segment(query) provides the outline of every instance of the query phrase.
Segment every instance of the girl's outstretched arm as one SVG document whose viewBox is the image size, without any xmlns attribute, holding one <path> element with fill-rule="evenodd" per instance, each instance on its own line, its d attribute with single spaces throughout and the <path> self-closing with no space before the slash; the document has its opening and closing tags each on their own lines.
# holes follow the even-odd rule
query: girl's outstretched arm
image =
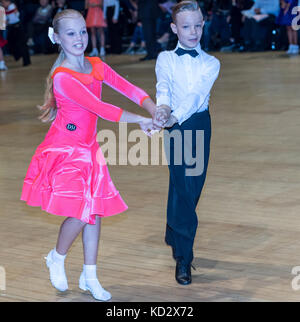
<svg viewBox="0 0 300 322">
<path fill-rule="evenodd" d="M 148 135 L 153 128 L 151 119 L 132 113 L 131 113 L 111 104 L 103 102 L 96 96 L 92 93 L 79 81 L 69 74 L 64 72 L 58 72 L 53 79 L 54 91 L 58 93 L 73 102 L 79 105 L 83 108 L 91 112 L 96 114 L 102 118 L 114 122 L 120 122 L 135 123 L 139 124 L 143 131 Z"/>
<path fill-rule="evenodd" d="M 102 62 L 104 67 L 104 83 L 120 93 L 143 108 L 148 111 L 152 118 L 154 127 L 158 128 L 157 129 L 162 127 L 162 123 L 155 118 L 157 109 L 156 105 L 145 91 L 137 86 L 134 85 L 121 76 L 105 63 Z"/>
</svg>

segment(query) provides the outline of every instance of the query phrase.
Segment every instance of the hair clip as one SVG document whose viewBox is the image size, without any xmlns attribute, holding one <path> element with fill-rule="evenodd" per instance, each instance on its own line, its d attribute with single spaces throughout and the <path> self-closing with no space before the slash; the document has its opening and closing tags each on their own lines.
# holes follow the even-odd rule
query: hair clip
<svg viewBox="0 0 300 322">
<path fill-rule="evenodd" d="M 52 43 L 55 44 L 56 43 L 54 39 L 54 29 L 51 27 L 49 27 L 48 30 L 48 36 Z"/>
</svg>

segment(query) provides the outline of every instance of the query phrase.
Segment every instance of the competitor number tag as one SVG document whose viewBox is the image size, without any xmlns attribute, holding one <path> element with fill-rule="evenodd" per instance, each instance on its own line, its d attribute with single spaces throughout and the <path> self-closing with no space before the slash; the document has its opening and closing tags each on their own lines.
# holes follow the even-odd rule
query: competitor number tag
<svg viewBox="0 0 300 322">
<path fill-rule="evenodd" d="M 77 127 L 76 126 L 76 125 L 70 123 L 68 124 L 67 124 L 66 128 L 70 131 L 75 131 Z"/>
</svg>

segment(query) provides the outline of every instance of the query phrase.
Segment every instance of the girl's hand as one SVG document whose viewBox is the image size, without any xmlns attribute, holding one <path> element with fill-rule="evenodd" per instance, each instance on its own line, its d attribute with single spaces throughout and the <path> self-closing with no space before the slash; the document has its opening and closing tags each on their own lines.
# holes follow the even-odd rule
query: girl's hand
<svg viewBox="0 0 300 322">
<path fill-rule="evenodd" d="M 139 123 L 140 127 L 145 134 L 150 137 L 151 137 L 153 133 L 154 133 L 156 129 L 154 128 L 153 123 L 151 118 L 143 118 Z"/>
</svg>

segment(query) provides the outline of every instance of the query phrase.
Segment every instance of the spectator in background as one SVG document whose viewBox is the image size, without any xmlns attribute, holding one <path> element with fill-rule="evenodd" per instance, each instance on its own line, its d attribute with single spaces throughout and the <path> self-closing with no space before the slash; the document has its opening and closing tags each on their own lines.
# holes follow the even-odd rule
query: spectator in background
<svg viewBox="0 0 300 322">
<path fill-rule="evenodd" d="M 33 41 L 32 36 L 33 38 L 33 32 L 32 21 L 38 8 L 39 8 L 39 0 L 27 0 L 22 4 L 23 10 L 23 20 L 21 20 L 23 25 L 26 36 L 26 39 L 28 39 L 27 45 L 29 48 L 29 53 L 31 50 L 31 46 L 33 49 Z"/>
<path fill-rule="evenodd" d="M 212 16 L 212 5 L 211 0 L 207 1 L 202 0 L 198 2 L 203 15 L 204 24 L 203 29 L 203 34 L 201 40 L 201 44 L 202 48 L 206 51 L 209 51 L 210 49 L 210 28 Z"/>
<path fill-rule="evenodd" d="M 98 56 L 99 52 L 97 48 L 97 39 L 98 31 L 100 34 L 100 41 L 101 45 L 100 50 L 100 56 L 104 57 L 106 53 L 105 50 L 105 36 L 104 29 L 107 25 L 104 16 L 102 8 L 103 4 L 103 0 L 86 0 L 85 5 L 87 10 L 86 23 L 87 28 L 89 28 L 91 33 L 92 51 L 89 56 Z"/>
<path fill-rule="evenodd" d="M 229 46 L 233 43 L 230 42 L 231 32 L 229 22 L 231 17 L 230 16 L 232 4 L 232 0 L 212 0 L 212 18 L 210 28 L 210 34 L 215 48 Z M 216 40 L 220 38 L 220 42 Z"/>
<path fill-rule="evenodd" d="M 30 57 L 28 49 L 26 42 L 26 37 L 19 17 L 20 15 L 17 7 L 12 1 L 8 0 L 2 0 L 1 3 L 5 9 L 7 22 L 7 32 L 8 30 L 7 36 L 9 53 L 13 55 L 15 60 L 19 60 L 22 56 L 23 62 L 23 66 L 31 65 Z"/>
<path fill-rule="evenodd" d="M 142 24 L 140 21 L 138 21 L 135 28 L 134 33 L 131 40 L 130 44 L 128 48 L 125 52 L 125 54 L 131 55 L 136 54 L 147 54 L 145 41 L 144 38 Z M 136 51 L 135 52 L 135 47 L 140 41 L 140 48 Z"/>
<path fill-rule="evenodd" d="M 289 43 L 289 47 L 287 53 L 288 54 L 299 54 L 298 36 L 298 32 L 292 28 L 292 23 L 293 19 L 298 15 L 296 14 L 292 14 L 292 9 L 298 5 L 298 0 L 281 0 L 280 3 L 281 8 L 280 11 L 279 15 L 276 21 L 277 24 L 280 25 L 286 26 L 287 31 L 287 35 Z"/>
<path fill-rule="evenodd" d="M 52 19 L 53 19 L 55 15 L 63 10 L 68 9 L 69 7 L 69 6 L 66 0 L 58 0 L 51 2 L 53 3 L 52 6 L 53 6 Z"/>
<path fill-rule="evenodd" d="M 231 17 L 230 21 L 231 25 L 231 33 L 234 44 L 234 48 L 232 49 L 238 49 L 240 48 L 242 39 L 241 39 L 242 19 L 242 15 L 241 11 L 244 10 L 249 9 L 253 4 L 253 0 L 248 8 L 245 0 L 232 0 Z"/>
<path fill-rule="evenodd" d="M 7 41 L 2 37 L 2 30 L 5 30 L 6 28 L 6 21 L 5 10 L 0 4 L 0 71 L 7 70 L 7 67 L 5 63 L 2 48 L 6 45 Z"/>
<path fill-rule="evenodd" d="M 156 25 L 159 14 L 158 0 L 138 0 L 138 15 L 139 19 L 142 23 L 144 36 L 145 38 L 147 54 L 145 57 L 141 58 L 141 61 L 148 60 L 156 59 L 158 54 L 158 47 L 156 41 Z"/>
<path fill-rule="evenodd" d="M 42 53 L 47 54 L 51 46 L 48 36 L 48 29 L 51 24 L 53 7 L 49 4 L 49 0 L 39 0 L 40 6 L 36 11 L 31 24 L 29 31 L 30 38 L 27 43 L 33 46 L 34 53 Z"/>
<path fill-rule="evenodd" d="M 108 30 L 108 42 L 110 46 L 110 53 L 115 54 L 121 54 L 122 52 L 122 29 L 119 20 L 120 9 L 120 5 L 119 0 L 104 0 L 104 18 L 106 19 Z"/>
<path fill-rule="evenodd" d="M 170 36 L 172 32 L 170 26 L 170 25 L 172 21 L 172 9 L 176 3 L 176 0 L 160 0 L 159 3 L 159 7 L 161 10 L 161 15 L 158 19 L 157 34 L 158 37 L 157 42 L 159 43 L 162 50 L 165 50 L 169 41 Z"/>
<path fill-rule="evenodd" d="M 279 0 L 256 0 L 253 6 L 248 10 L 242 11 L 244 23 L 243 34 L 244 39 L 245 43 L 245 51 L 262 51 L 270 48 L 271 42 L 271 31 L 279 12 Z"/>
<path fill-rule="evenodd" d="M 137 21 L 137 13 L 138 3 L 137 5 L 138 0 L 120 0 L 120 4 L 121 8 L 123 8 L 124 11 L 126 16 L 127 16 L 131 23 L 135 24 Z"/>
<path fill-rule="evenodd" d="M 128 6 L 130 11 L 132 15 L 132 21 L 135 22 L 137 21 L 138 17 L 138 0 L 127 0 L 129 2 Z M 126 0 L 122 0 L 125 1 L 126 1 Z"/>
<path fill-rule="evenodd" d="M 85 1 L 83 0 L 68 0 L 69 8 L 79 11 L 82 15 L 85 15 L 86 12 L 85 7 Z"/>
</svg>

